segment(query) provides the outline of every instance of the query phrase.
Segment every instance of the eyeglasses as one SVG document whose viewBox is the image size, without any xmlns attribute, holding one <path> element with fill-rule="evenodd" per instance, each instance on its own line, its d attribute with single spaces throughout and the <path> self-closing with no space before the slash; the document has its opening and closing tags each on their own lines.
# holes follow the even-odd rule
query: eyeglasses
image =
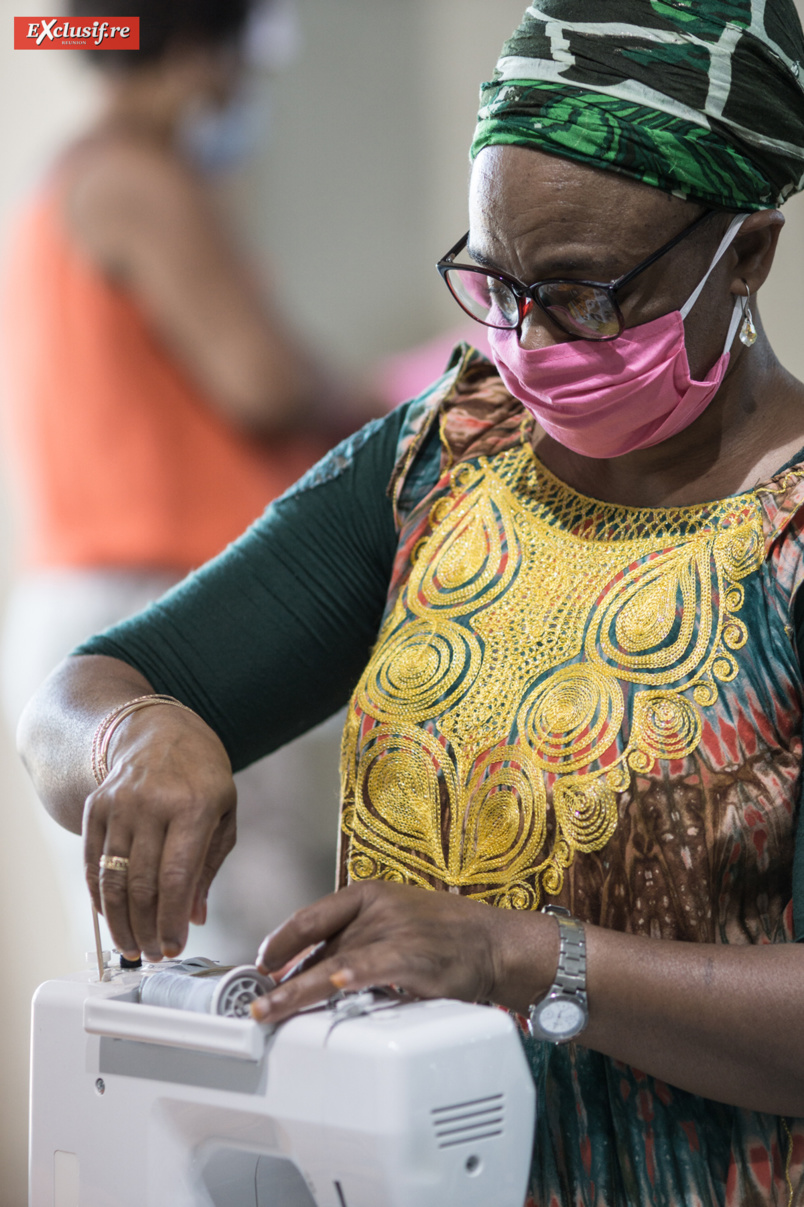
<svg viewBox="0 0 804 1207">
<path fill-rule="evenodd" d="M 520 332 L 526 318 L 535 305 L 566 334 L 587 340 L 604 341 L 618 338 L 626 325 L 616 298 L 617 293 L 694 231 L 717 210 L 708 210 L 680 233 L 628 273 L 609 283 L 572 279 L 549 279 L 536 282 L 529 286 L 508 274 L 475 265 L 455 264 L 455 257 L 467 247 L 469 232 L 435 265 L 454 298 L 465 312 L 477 321 L 489 327 Z"/>
</svg>

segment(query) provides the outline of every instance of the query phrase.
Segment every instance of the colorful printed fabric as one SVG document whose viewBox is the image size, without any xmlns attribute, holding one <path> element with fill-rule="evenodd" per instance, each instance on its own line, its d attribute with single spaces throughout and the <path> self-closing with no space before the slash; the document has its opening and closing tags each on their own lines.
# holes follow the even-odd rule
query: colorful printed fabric
<svg viewBox="0 0 804 1207">
<path fill-rule="evenodd" d="M 534 909 L 550 900 L 596 926 L 660 939 L 739 944 L 791 942 L 794 821 L 800 806 L 804 685 L 791 634 L 793 598 L 804 580 L 804 461 L 752 491 L 708 504 L 673 508 L 626 508 L 585 497 L 557 480 L 533 455 L 530 420 L 486 361 L 467 352 L 456 373 L 405 430 L 392 491 L 401 527 L 397 556 L 381 633 L 349 706 L 344 734 L 341 883 L 378 878 L 458 893 L 507 909 Z M 804 1120 L 785 1120 L 708 1101 L 579 1046 L 554 1047 L 526 1040 L 542 1104 L 535 1137 L 532 1188 L 534 1207 L 761 1207 L 804 1202 Z M 440 475 L 423 497 L 408 489 L 428 457 L 436 423 L 444 443 Z"/>
<path fill-rule="evenodd" d="M 799 1207 L 804 1200 L 804 1121 L 745 1111 L 690 1094 L 617 1061 L 575 1045 L 557 1047 L 525 1039 L 540 1099 L 547 1107 L 537 1121 L 532 1172 L 532 1197 L 528 1207 Z"/>
<path fill-rule="evenodd" d="M 597 167 L 611 169 L 693 201 L 743 211 L 773 207 L 804 186 L 804 35 L 792 0 L 544 0 L 529 7 L 521 25 L 504 47 L 492 80 L 482 86 L 479 117 L 471 157 L 490 144 L 526 145 Z"/>
</svg>

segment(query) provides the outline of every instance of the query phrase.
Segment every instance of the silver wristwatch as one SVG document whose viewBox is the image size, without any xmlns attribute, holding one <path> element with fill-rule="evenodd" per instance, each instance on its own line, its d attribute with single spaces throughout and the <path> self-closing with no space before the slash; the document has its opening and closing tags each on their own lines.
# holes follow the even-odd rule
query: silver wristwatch
<svg viewBox="0 0 804 1207">
<path fill-rule="evenodd" d="M 558 966 L 555 979 L 547 995 L 529 1009 L 529 1029 L 534 1038 L 555 1043 L 566 1043 L 582 1032 L 588 1023 L 588 1011 L 586 987 L 586 952 L 584 926 L 563 907 L 547 905 L 542 912 L 554 915 L 559 927 L 560 942 Z"/>
</svg>

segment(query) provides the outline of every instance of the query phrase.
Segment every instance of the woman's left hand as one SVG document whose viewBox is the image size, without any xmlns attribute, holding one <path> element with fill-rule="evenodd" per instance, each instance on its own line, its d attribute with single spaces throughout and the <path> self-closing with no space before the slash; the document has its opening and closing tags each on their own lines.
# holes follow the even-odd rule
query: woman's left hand
<svg viewBox="0 0 804 1207">
<path fill-rule="evenodd" d="M 688 1092 L 747 1110 L 804 1118 L 804 1044 L 799 1023 L 804 992 L 804 945 L 792 943 L 724 944 L 649 938 L 586 924 L 590 1021 L 579 1043 Z M 274 1023 L 331 996 L 334 989 L 354 990 L 391 983 L 420 998 L 446 997 L 493 1002 L 520 1013 L 547 993 L 556 975 L 559 948 L 557 920 L 543 913 L 496 908 L 455 895 L 385 882 L 366 882 L 351 886 L 300 911 L 265 940 L 258 959 L 262 970 L 276 972 L 314 947 L 287 981 L 253 1004 L 254 1017 Z M 757 1000 L 762 1002 L 762 1027 L 757 1028 Z"/>
<path fill-rule="evenodd" d="M 274 1023 L 331 996 L 335 989 L 354 991 L 377 985 L 394 985 L 419 998 L 447 997 L 471 1001 L 490 1001 L 523 1012 L 531 1002 L 549 990 L 558 959 L 558 933 L 554 920 L 537 913 L 519 914 L 450 894 L 385 882 L 369 881 L 352 885 L 298 911 L 266 939 L 259 950 L 258 966 L 264 973 L 276 972 L 314 945 L 316 949 L 295 975 L 252 1006 L 254 1017 Z"/>
</svg>

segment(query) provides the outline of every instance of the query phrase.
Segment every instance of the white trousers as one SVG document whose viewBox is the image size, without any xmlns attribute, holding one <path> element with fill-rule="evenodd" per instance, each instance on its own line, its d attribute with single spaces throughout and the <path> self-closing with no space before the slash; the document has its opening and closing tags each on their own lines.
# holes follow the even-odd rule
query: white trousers
<svg viewBox="0 0 804 1207">
<path fill-rule="evenodd" d="M 338 816 L 338 750 L 342 718 L 336 717 L 238 774 L 238 841 L 211 888 L 207 926 L 193 929 L 187 951 L 232 963 L 253 961 L 260 939 L 297 908 L 333 889 Z M 9 597 L 0 652 L 0 683 L 4 713 L 13 733 L 25 703 L 58 662 L 85 638 L 136 612 L 173 585 L 175 578 L 166 574 L 110 570 L 51 570 L 26 574 L 18 580 Z M 93 945 L 89 900 L 84 879 L 81 841 L 52 820 L 31 791 L 31 800 L 55 865 L 64 905 L 76 944 L 89 951 Z"/>
</svg>

